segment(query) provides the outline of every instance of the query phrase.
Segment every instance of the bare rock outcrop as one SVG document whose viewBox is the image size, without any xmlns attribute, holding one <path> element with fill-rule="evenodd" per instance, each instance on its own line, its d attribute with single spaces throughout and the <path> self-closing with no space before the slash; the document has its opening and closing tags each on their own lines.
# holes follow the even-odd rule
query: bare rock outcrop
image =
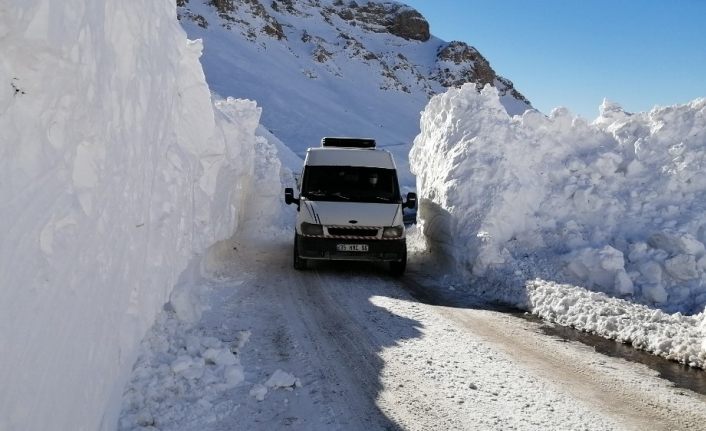
<svg viewBox="0 0 706 431">
<path fill-rule="evenodd" d="M 376 32 L 386 32 L 407 40 L 428 41 L 431 36 L 428 22 L 418 11 L 402 4 L 391 2 L 384 2 L 380 3 L 368 2 L 362 6 L 353 1 L 347 4 L 341 1 L 334 3 L 334 12 L 342 19 L 348 21 L 354 21 L 365 29 Z"/>
</svg>

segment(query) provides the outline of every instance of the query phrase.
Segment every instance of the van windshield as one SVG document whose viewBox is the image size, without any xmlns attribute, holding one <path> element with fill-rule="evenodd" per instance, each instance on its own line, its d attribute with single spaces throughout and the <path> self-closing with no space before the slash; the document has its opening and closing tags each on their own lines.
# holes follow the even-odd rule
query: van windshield
<svg viewBox="0 0 706 431">
<path fill-rule="evenodd" d="M 301 195 L 308 199 L 322 201 L 344 201 L 390 203 L 397 203 L 401 201 L 396 173 L 395 169 L 389 169 L 365 167 L 335 166 L 307 166 L 304 172 Z"/>
</svg>

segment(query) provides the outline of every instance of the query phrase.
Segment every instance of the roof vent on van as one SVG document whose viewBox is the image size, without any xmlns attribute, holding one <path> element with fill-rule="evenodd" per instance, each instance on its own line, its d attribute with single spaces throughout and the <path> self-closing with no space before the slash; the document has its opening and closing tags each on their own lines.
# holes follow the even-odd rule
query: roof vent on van
<svg viewBox="0 0 706 431">
<path fill-rule="evenodd" d="M 370 138 L 361 138 L 339 137 L 324 137 L 321 141 L 322 147 L 336 147 L 359 148 L 375 148 L 376 144 L 375 140 Z"/>
</svg>

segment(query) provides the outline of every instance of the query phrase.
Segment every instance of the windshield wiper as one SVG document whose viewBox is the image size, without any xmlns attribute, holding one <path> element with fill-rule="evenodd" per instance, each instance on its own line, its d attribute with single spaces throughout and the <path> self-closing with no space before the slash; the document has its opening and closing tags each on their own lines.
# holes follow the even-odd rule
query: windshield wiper
<svg viewBox="0 0 706 431">
<path fill-rule="evenodd" d="M 351 199 L 351 197 L 343 195 L 341 192 L 333 192 L 335 193 L 330 193 L 331 196 L 334 196 L 342 199 L 349 200 Z"/>
<path fill-rule="evenodd" d="M 305 194 L 308 196 L 318 198 L 336 197 L 337 198 L 347 200 L 351 200 L 351 197 L 345 195 L 341 192 L 331 192 L 319 190 L 310 191 Z"/>
</svg>

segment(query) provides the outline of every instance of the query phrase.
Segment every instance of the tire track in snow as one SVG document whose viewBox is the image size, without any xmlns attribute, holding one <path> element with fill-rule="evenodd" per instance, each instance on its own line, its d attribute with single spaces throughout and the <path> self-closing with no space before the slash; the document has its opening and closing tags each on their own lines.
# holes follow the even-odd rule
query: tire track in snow
<svg viewBox="0 0 706 431">
<path fill-rule="evenodd" d="M 331 279 L 315 270 L 302 273 L 289 270 L 289 255 L 272 252 L 267 258 L 268 263 L 255 268 L 261 283 L 269 292 L 268 297 L 272 298 L 281 310 L 281 314 L 289 324 L 286 329 L 292 339 L 296 340 L 297 348 L 304 355 L 308 374 L 318 376 L 318 380 L 310 384 L 317 385 L 318 396 L 330 414 L 323 429 L 378 429 L 391 430 L 400 429 L 375 404 L 376 395 L 380 388 L 378 378 L 382 362 L 376 353 L 376 347 L 355 321 L 354 323 L 333 296 L 335 292 L 342 293 L 343 288 L 351 286 L 339 279 Z M 280 281 L 281 272 L 271 271 L 272 263 L 287 268 L 287 282 Z M 366 301 L 356 307 L 374 307 Z"/>
<path fill-rule="evenodd" d="M 601 355 L 578 343 L 569 343 L 541 334 L 526 321 L 504 313 L 481 309 L 435 305 L 439 313 L 500 350 L 566 394 L 595 406 L 596 411 L 605 412 L 628 429 L 683 430 L 702 430 L 706 421 L 706 411 L 703 407 L 706 397 L 672 388 L 645 366 L 638 365 Z M 429 290 L 408 277 L 405 281 L 405 288 L 413 292 Z"/>
<path fill-rule="evenodd" d="M 585 429 L 596 430 L 621 429 L 603 418 L 603 413 L 593 413 L 580 402 L 575 401 L 538 379 L 531 378 L 516 388 L 512 384 L 527 377 L 512 367 L 514 363 L 480 344 L 455 322 L 442 315 L 435 308 L 414 300 L 401 282 L 384 276 L 370 266 L 323 264 L 312 274 L 302 274 L 311 284 L 308 288 L 320 296 L 304 308 L 317 314 L 326 309 L 317 321 L 324 325 L 341 324 L 342 334 L 333 334 L 341 347 L 342 359 L 347 362 L 358 356 L 370 358 L 365 352 L 374 352 L 382 366 L 369 367 L 362 378 L 367 388 L 376 382 L 375 389 L 366 391 L 365 396 L 375 399 L 380 409 L 405 430 L 519 429 L 570 427 L 584 423 Z"/>
</svg>

